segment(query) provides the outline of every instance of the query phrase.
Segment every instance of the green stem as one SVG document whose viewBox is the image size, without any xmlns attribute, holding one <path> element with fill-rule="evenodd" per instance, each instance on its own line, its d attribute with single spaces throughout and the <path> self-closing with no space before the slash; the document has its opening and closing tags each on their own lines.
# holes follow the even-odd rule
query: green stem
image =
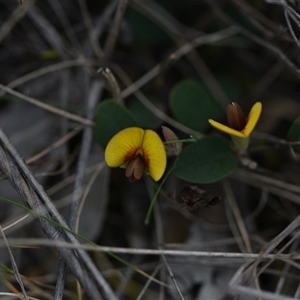
<svg viewBox="0 0 300 300">
<path fill-rule="evenodd" d="M 181 143 L 194 142 L 197 140 L 194 138 L 191 138 L 187 139 L 175 140 L 169 141 L 165 141 L 162 143 L 166 144 Z"/>
<path fill-rule="evenodd" d="M 153 208 L 153 207 L 160 192 L 162 188 L 162 187 L 166 180 L 174 169 L 174 164 L 168 171 L 161 182 L 154 196 L 151 201 L 145 220 L 145 225 L 148 225 L 149 223 L 150 218 Z"/>
</svg>

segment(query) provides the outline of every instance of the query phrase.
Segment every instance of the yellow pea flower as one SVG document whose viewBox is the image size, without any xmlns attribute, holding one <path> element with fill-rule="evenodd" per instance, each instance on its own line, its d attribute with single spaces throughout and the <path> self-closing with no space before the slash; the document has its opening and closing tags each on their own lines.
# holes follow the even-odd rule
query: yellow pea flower
<svg viewBox="0 0 300 300">
<path fill-rule="evenodd" d="M 157 133 L 150 129 L 146 130 L 136 127 L 130 127 L 118 132 L 109 142 L 105 150 L 105 161 L 109 167 L 125 167 L 126 171 L 125 173 L 131 182 L 141 178 L 145 171 L 157 182 L 162 176 L 166 168 L 167 159 L 164 145 Z"/>
<path fill-rule="evenodd" d="M 211 125 L 217 129 L 230 135 L 231 135 L 233 141 L 236 146 L 241 149 L 247 149 L 249 142 L 249 138 L 257 123 L 260 117 L 262 109 L 262 106 L 261 102 L 256 102 L 251 109 L 247 119 L 246 119 L 242 110 L 238 103 L 234 102 L 228 105 L 227 110 L 228 126 L 222 124 L 211 119 L 207 120 Z"/>
</svg>

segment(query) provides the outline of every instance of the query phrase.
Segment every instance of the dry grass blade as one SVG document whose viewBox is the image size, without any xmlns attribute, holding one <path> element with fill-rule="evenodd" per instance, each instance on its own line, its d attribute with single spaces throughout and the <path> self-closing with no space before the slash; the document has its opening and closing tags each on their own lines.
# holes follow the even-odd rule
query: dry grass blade
<svg viewBox="0 0 300 300">
<path fill-rule="evenodd" d="M 57 141 L 52 145 L 32 157 L 25 162 L 28 164 L 30 164 L 35 161 L 40 159 L 44 156 L 46 155 L 54 149 L 55 149 L 61 146 L 76 135 L 82 131 L 84 127 L 82 126 L 77 126 L 74 130 L 70 132 L 63 137 Z"/>
<path fill-rule="evenodd" d="M 0 292 L 0 296 L 7 296 L 9 297 L 18 298 L 22 300 L 24 298 L 16 294 L 12 293 L 4 292 Z M 33 297 L 28 297 L 29 300 L 40 300 L 40 299 Z"/>
<path fill-rule="evenodd" d="M 22 5 L 16 8 L 8 19 L 1 25 L 0 32 L 0 44 L 1 44 L 3 40 L 11 31 L 15 25 L 19 22 L 21 18 L 25 16 L 26 12 L 27 14 L 29 10 L 35 2 L 36 1 L 29 1 L 24 5 Z M 23 1 L 21 1 L 19 2 L 23 4 Z"/>
<path fill-rule="evenodd" d="M 153 79 L 162 72 L 168 67 L 175 61 L 186 55 L 196 48 L 202 45 L 214 43 L 227 39 L 235 35 L 237 31 L 234 27 L 228 27 L 230 28 L 223 29 L 219 31 L 214 33 L 201 36 L 194 39 L 190 41 L 188 41 L 177 49 L 176 51 L 172 52 L 166 60 L 160 63 L 140 78 L 135 82 L 130 85 L 121 92 L 122 97 L 125 98 L 129 96 L 137 91 L 151 80 Z"/>
<path fill-rule="evenodd" d="M 280 250 L 261 267 L 259 268 L 260 263 L 265 259 L 268 254 L 272 251 L 285 239 L 300 226 L 300 217 L 298 216 L 289 226 L 278 235 L 263 249 L 258 257 L 254 260 L 246 264 L 239 269 L 229 283 L 230 289 L 236 293 L 242 293 L 246 295 L 251 295 L 259 297 L 263 299 L 281 299 L 288 300 L 295 299 L 288 296 L 275 294 L 265 291 L 257 290 L 250 287 L 244 286 L 249 284 L 251 275 L 254 270 L 259 270 L 258 276 L 266 270 L 268 266 L 277 259 L 278 259 L 282 252 L 286 249 L 299 237 L 300 231 L 298 230 L 291 239 L 282 246 Z M 288 264 L 294 265 L 288 258 L 285 262 Z M 298 263 L 294 266 L 299 269 L 300 267 Z M 293 258 L 293 253 L 289 256 Z M 279 273 L 282 275 L 282 272 Z"/>
<path fill-rule="evenodd" d="M 49 66 L 44 67 L 19 77 L 13 81 L 8 84 L 7 83 L 7 87 L 12 89 L 22 84 L 26 83 L 26 82 L 50 73 L 54 72 L 67 68 L 84 66 L 85 67 L 89 67 L 98 65 L 99 62 L 96 60 L 92 60 L 84 59 L 80 58 L 80 59 L 71 60 L 67 60 L 60 62 L 52 64 Z M 2 91 L 0 95 L 2 95 L 4 91 Z"/>
<path fill-rule="evenodd" d="M 27 206 L 40 215 L 53 220 L 68 229 L 68 227 L 44 191 L 41 185 L 36 180 L 30 172 L 24 162 L 16 151 L 12 146 L 4 133 L 0 129 L 0 167 L 15 188 L 21 196 L 26 206 Z M 57 248 L 57 250 L 71 270 L 81 283 L 85 290 L 92 299 L 98 299 L 102 296 L 107 299 L 115 299 L 114 295 L 102 276 L 90 260 L 86 253 L 81 250 L 77 251 L 77 255 L 72 251 L 62 248 Z M 36 218 L 37 222 L 47 236 L 51 239 L 65 240 L 77 244 L 79 243 L 73 235 L 65 231 L 60 230 L 55 226 L 42 218 Z M 82 266 L 81 259 L 93 275 L 93 279 Z"/>
<path fill-rule="evenodd" d="M 266 42 L 261 38 L 245 28 L 241 26 L 227 14 L 226 13 L 222 11 L 221 7 L 217 4 L 215 0 L 211 1 L 207 0 L 206 1 L 212 8 L 217 14 L 222 19 L 228 24 L 237 26 L 237 27 L 241 33 L 248 37 L 256 43 L 266 48 L 282 59 L 283 62 L 293 71 L 298 75 L 298 78 L 300 75 L 300 70 L 298 66 L 279 48 L 272 44 Z"/>
<path fill-rule="evenodd" d="M 63 27 L 69 40 L 72 44 L 72 47 L 78 51 L 81 50 L 81 47 L 79 42 L 77 38 L 74 30 L 71 24 L 68 16 L 59 2 L 55 1 L 49 1 L 49 4 L 52 8 L 59 18 L 59 20 Z"/>
<path fill-rule="evenodd" d="M 230 181 L 224 180 L 223 183 L 223 187 L 225 191 L 227 196 L 237 224 L 241 235 L 243 239 L 247 252 L 251 253 L 252 249 L 248 233 L 239 209 L 236 202 L 235 197 L 233 193 L 232 188 L 229 182 Z"/>
<path fill-rule="evenodd" d="M 153 281 L 149 278 L 143 288 L 140 293 L 136 299 L 137 300 L 141 300 L 150 284 Z M 151 275 L 152 278 L 154 278 L 158 272 L 160 270 L 161 266 L 157 266 Z"/>
<path fill-rule="evenodd" d="M 82 189 L 86 166 L 89 155 L 92 139 L 92 132 L 91 128 L 86 128 L 84 131 L 83 141 L 84 147 L 82 147 L 80 152 L 79 157 L 78 171 L 76 176 L 74 190 L 68 219 L 68 223 L 71 229 L 75 228 L 78 215 L 78 211 L 82 197 L 83 189 Z M 96 106 L 97 100 L 102 91 L 102 83 L 96 81 L 93 85 L 90 92 L 88 103 L 88 118 L 92 119 L 95 106 Z M 64 284 L 65 279 L 67 270 L 67 264 L 62 259 L 58 268 L 59 276 L 57 280 L 56 291 L 56 295 L 57 299 L 62 299 Z"/>
<path fill-rule="evenodd" d="M 160 6 L 156 2 L 152 1 L 142 2 L 134 1 L 133 4 L 139 8 L 142 12 L 149 16 L 165 30 L 176 43 L 177 45 L 182 46 L 182 44 L 189 44 L 184 35 L 179 28 L 178 24 L 172 20 L 172 17 Z M 187 57 L 197 73 L 213 96 L 219 103 L 219 104 L 225 108 L 229 101 L 228 97 L 205 62 L 199 54 L 192 49 L 187 53 Z"/>
<path fill-rule="evenodd" d="M 162 254 L 161 256 L 166 267 L 170 277 L 176 289 L 181 300 L 184 300 L 184 298 L 180 289 L 177 283 L 175 276 L 173 272 L 164 255 Z"/>
<path fill-rule="evenodd" d="M 12 252 L 8 243 L 2 227 L 0 224 L 0 231 L 6 245 L 9 255 L 13 270 L 14 270 L 14 274 L 17 281 L 21 289 L 23 296 L 25 300 L 29 300 L 22 280 L 16 263 Z"/>
<path fill-rule="evenodd" d="M 239 264 L 239 262 L 252 261 L 256 259 L 260 258 L 265 261 L 271 259 L 289 260 L 293 260 L 298 261 L 300 257 L 299 255 L 291 254 L 271 254 L 251 253 L 229 252 L 198 251 L 182 250 L 173 250 L 165 249 L 161 250 L 157 249 L 139 248 L 128 248 L 116 247 L 102 246 L 86 244 L 75 245 L 69 242 L 61 241 L 57 240 L 53 241 L 45 239 L 38 239 L 32 238 L 28 239 L 24 238 L 9 238 L 8 241 L 11 246 L 39 246 L 58 247 L 72 249 L 82 249 L 88 251 L 93 251 L 98 252 L 123 254 L 138 255 L 145 255 L 158 256 L 162 255 L 169 256 L 175 256 L 196 258 L 213 259 L 213 260 L 220 259 L 229 259 L 236 260 Z M 4 244 L 0 242 L 0 246 L 5 246 Z"/>
<path fill-rule="evenodd" d="M 125 0 L 121 1 L 116 1 L 118 4 L 116 13 L 109 32 L 108 37 L 105 43 L 104 50 L 103 58 L 105 61 L 109 60 L 112 54 L 115 47 L 116 42 L 119 35 L 121 24 L 123 20 L 125 12 L 129 2 L 128 0 Z"/>
<path fill-rule="evenodd" d="M 98 176 L 105 166 L 105 162 L 103 161 L 102 161 L 94 172 L 89 182 L 88 183 L 84 193 L 83 194 L 82 199 L 80 203 L 80 205 L 78 209 L 78 217 L 76 221 L 75 228 L 75 232 L 78 233 L 79 224 L 80 220 L 80 216 L 84 205 L 91 187 L 95 182 Z"/>
<path fill-rule="evenodd" d="M 1 90 L 6 92 L 19 98 L 37 106 L 56 114 L 64 117 L 69 119 L 83 124 L 89 126 L 95 126 L 94 122 L 91 121 L 76 115 L 70 113 L 41 102 L 28 96 L 24 95 L 21 93 L 15 91 L 1 84 L 0 83 L 0 88 Z"/>
<path fill-rule="evenodd" d="M 50 45 L 64 57 L 68 57 L 68 52 L 65 43 L 62 39 L 60 34 L 57 31 L 51 24 L 44 16 L 40 9 L 35 6 L 29 10 L 28 15 L 32 21 L 36 24 L 36 27 L 41 33 Z"/>
<path fill-rule="evenodd" d="M 188 134 L 198 137 L 202 136 L 202 134 L 196 131 L 191 129 L 172 118 L 167 115 L 167 114 L 157 107 L 139 90 L 138 90 L 133 93 L 143 105 L 159 118 L 172 126 Z M 127 86 L 131 86 L 133 84 L 129 77 L 128 76 L 121 68 L 117 66 L 113 66 L 115 72 Z M 122 91 L 121 94 L 122 96 Z"/>
<path fill-rule="evenodd" d="M 83 135 L 82 145 L 79 156 L 78 170 L 76 176 L 72 201 L 69 213 L 68 222 L 71 229 L 75 228 L 78 217 L 80 204 L 83 194 L 83 182 L 86 168 L 93 139 L 93 133 L 91 128 L 85 128 Z M 127 1 L 123 2 L 120 2 L 112 25 L 104 47 L 104 51 L 102 59 L 106 62 L 112 54 L 118 36 L 119 30 L 125 11 L 126 11 Z M 94 117 L 98 100 L 101 96 L 103 91 L 103 83 L 95 80 L 91 85 L 86 106 L 87 110 L 87 119 L 92 120 Z M 64 284 L 66 271 L 66 265 L 62 260 L 59 266 L 59 277 L 57 281 L 56 294 L 61 296 L 56 299 L 62 299 L 62 292 Z M 86 4 L 81 3 L 82 8 L 86 9 Z M 109 77 L 111 82 L 114 78 L 113 75 Z M 99 53 L 99 47 L 93 48 Z M 114 84 L 118 87 L 115 80 Z"/>
</svg>

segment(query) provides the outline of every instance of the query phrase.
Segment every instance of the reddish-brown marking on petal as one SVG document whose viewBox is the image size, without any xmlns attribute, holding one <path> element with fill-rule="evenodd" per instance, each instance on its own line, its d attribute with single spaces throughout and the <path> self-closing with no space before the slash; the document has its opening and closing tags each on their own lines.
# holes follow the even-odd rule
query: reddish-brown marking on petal
<svg viewBox="0 0 300 300">
<path fill-rule="evenodd" d="M 147 172 L 149 167 L 150 161 L 150 160 L 147 150 L 146 152 L 144 148 L 143 151 L 143 158 L 145 165 L 145 166 Z"/>
<path fill-rule="evenodd" d="M 128 162 L 132 159 L 137 156 L 137 152 L 141 149 L 140 148 L 137 148 L 133 149 L 129 152 L 127 153 L 125 157 L 125 161 Z"/>
</svg>

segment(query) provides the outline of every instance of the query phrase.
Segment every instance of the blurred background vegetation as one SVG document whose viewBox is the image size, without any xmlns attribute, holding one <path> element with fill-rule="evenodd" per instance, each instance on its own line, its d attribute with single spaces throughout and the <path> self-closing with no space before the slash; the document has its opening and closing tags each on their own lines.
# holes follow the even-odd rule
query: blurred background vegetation
<svg viewBox="0 0 300 300">
<path fill-rule="evenodd" d="M 295 254 L 299 249 L 297 234 L 300 198 L 299 179 L 299 149 L 285 140 L 300 141 L 298 119 L 300 113 L 299 90 L 299 40 L 300 2 L 296 0 L 192 0 L 179 1 L 161 0 L 62 1 L 44 0 L 19 2 L 10 0 L 0 2 L 0 126 L 21 155 L 64 217 L 70 221 L 70 211 L 77 216 L 79 234 L 99 245 L 117 247 L 163 249 L 186 251 L 186 255 L 159 256 L 124 253 L 118 255 L 123 261 L 97 251 L 89 252 L 94 262 L 119 299 L 236 299 L 242 285 L 234 276 L 239 268 L 248 262 L 247 253 L 257 253 L 273 244 L 272 253 Z M 97 119 L 97 107 L 105 100 L 115 98 L 117 92 L 119 104 L 127 108 L 141 127 L 154 129 L 161 135 L 160 127 L 164 125 L 172 128 L 179 138 L 186 138 L 198 132 L 205 134 L 215 133 L 207 124 L 208 111 L 198 111 L 198 104 L 210 99 L 218 109 L 218 120 L 225 120 L 226 105 L 235 100 L 248 112 L 256 101 L 263 102 L 263 113 L 252 139 L 246 159 L 234 173 L 222 181 L 198 186 L 209 194 L 223 199 L 220 204 L 190 212 L 175 205 L 181 189 L 189 183 L 172 176 L 166 181 L 148 226 L 144 225 L 146 213 L 157 186 L 146 176 L 134 183 L 129 183 L 122 169 L 108 169 L 103 161 L 103 146 L 94 129 L 95 122 L 100 122 L 102 128 L 112 128 L 123 118 L 109 113 L 102 120 Z M 28 296 L 40 299 L 53 299 L 55 293 L 59 261 L 56 251 L 40 242 L 38 246 L 26 245 L 34 238 L 45 238 L 44 234 L 26 210 L 17 206 L 22 200 L 3 174 L 0 186 L 0 219 L 5 235 L 11 241 L 11 249 Z M 298 290 L 299 267 L 296 261 L 273 257 L 256 283 L 250 275 L 252 289 L 240 299 L 257 299 L 256 291 L 277 292 L 281 298 L 265 298 L 260 293 L 261 299 L 299 299 Z M 20 299 L 9 294 L 19 294 L 20 288 L 12 271 L 12 261 L 3 239 L 0 254 L 0 285 L 1 299 Z M 77 289 L 75 276 L 68 272 L 62 299 L 89 299 L 87 291 Z M 178 98 L 183 101 L 193 101 L 188 113 L 177 116 L 181 108 L 173 103 Z M 182 82 L 191 84 L 198 90 L 194 92 L 189 89 L 173 96 Z M 118 86 L 112 86 L 112 80 L 96 71 L 110 69 Z M 93 122 L 88 123 L 71 118 L 63 113 L 67 112 Z M 241 258 L 225 256 L 230 252 L 246 254 Z M 138 269 L 156 278 L 158 282 L 152 282 Z M 294 226 L 291 230 L 279 235 L 290 223 Z M 60 113 L 50 111 L 48 106 L 58 108 Z M 197 258 L 189 254 L 191 250 L 199 252 Z M 13 238 L 22 238 L 23 242 L 13 243 Z M 176 157 L 169 155 L 169 167 Z M 74 201 L 79 205 L 79 211 L 71 205 Z M 28 96 L 40 103 L 29 103 Z M 214 259 L 214 252 L 225 254 Z M 273 238 L 281 238 L 276 245 Z M 54 146 L 59 139 L 62 144 Z M 208 256 L 200 255 L 203 250 Z"/>
</svg>

